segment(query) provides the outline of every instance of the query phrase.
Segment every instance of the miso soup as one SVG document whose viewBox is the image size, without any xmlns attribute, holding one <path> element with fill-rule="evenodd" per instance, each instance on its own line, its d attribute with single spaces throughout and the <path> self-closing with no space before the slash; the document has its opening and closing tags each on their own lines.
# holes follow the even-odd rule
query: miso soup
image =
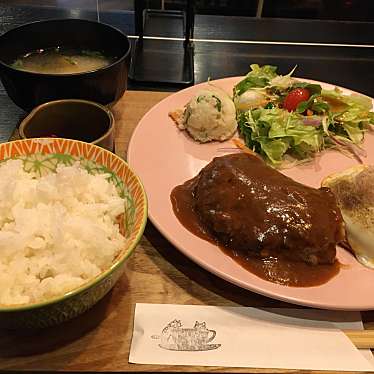
<svg viewBox="0 0 374 374">
<path fill-rule="evenodd" d="M 11 66 L 16 69 L 30 72 L 50 74 L 65 74 L 80 73 L 95 70 L 109 65 L 115 61 L 113 57 L 104 56 L 101 52 L 83 49 L 65 49 L 58 47 L 54 48 L 42 49 L 28 53 L 18 58 Z"/>
</svg>

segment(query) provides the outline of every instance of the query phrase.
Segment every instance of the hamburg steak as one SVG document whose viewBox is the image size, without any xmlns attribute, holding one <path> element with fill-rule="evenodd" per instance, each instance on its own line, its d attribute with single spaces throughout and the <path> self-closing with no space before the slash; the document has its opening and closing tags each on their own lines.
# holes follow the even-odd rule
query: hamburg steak
<svg viewBox="0 0 374 374">
<path fill-rule="evenodd" d="M 215 158 L 200 172 L 194 182 L 193 194 L 194 198 L 194 208 L 203 226 L 221 243 L 245 256 L 270 257 L 284 257 L 294 261 L 302 261 L 312 264 L 326 264 L 335 262 L 336 245 L 342 238 L 344 232 L 342 217 L 334 196 L 327 188 L 314 189 L 296 182 L 267 165 L 260 158 L 243 153 L 237 153 Z"/>
</svg>

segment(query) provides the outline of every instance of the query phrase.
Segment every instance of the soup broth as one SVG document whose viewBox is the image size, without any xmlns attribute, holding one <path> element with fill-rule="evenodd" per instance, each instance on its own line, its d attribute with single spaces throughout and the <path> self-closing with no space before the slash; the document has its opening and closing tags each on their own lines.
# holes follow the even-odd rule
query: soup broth
<svg viewBox="0 0 374 374">
<path fill-rule="evenodd" d="M 109 65 L 114 61 L 114 58 L 107 57 L 98 51 L 79 49 L 63 49 L 57 46 L 56 48 L 42 49 L 28 53 L 18 58 L 12 65 L 12 67 L 20 70 L 38 73 L 53 74 L 66 74 L 79 73 L 96 70 Z"/>
</svg>

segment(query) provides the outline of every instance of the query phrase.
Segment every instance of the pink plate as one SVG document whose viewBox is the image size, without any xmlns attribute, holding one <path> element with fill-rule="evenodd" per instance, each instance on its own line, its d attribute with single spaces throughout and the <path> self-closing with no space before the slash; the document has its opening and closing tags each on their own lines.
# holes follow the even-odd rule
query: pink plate
<svg viewBox="0 0 374 374">
<path fill-rule="evenodd" d="M 195 142 L 187 135 L 178 129 L 168 115 L 169 111 L 183 107 L 195 93 L 208 84 L 204 83 L 180 91 L 166 98 L 150 110 L 141 120 L 133 133 L 128 150 L 128 162 L 142 180 L 149 199 L 149 217 L 161 233 L 176 247 L 199 265 L 220 277 L 239 286 L 269 297 L 297 304 L 326 309 L 355 310 L 365 310 L 374 309 L 374 271 L 366 268 L 357 262 L 351 254 L 342 248 L 338 248 L 337 255 L 340 262 L 344 265 L 337 276 L 321 286 L 301 288 L 278 285 L 261 279 L 243 268 L 214 245 L 197 237 L 183 227 L 173 213 L 170 197 L 170 193 L 174 187 L 193 177 L 214 157 L 230 153 L 227 149 L 233 147 L 232 141 L 201 144 Z M 357 164 L 355 160 L 347 157 L 336 151 L 325 151 L 312 163 L 286 170 L 285 174 L 300 182 L 318 188 L 322 179 L 329 174 Z M 374 162 L 374 135 L 366 134 L 365 147 L 367 151 L 366 163 Z M 241 77 L 233 77 L 211 82 L 231 93 L 234 85 Z M 331 89 L 333 85 L 318 82 L 314 82 Z M 353 91 L 343 89 L 347 94 Z"/>
</svg>

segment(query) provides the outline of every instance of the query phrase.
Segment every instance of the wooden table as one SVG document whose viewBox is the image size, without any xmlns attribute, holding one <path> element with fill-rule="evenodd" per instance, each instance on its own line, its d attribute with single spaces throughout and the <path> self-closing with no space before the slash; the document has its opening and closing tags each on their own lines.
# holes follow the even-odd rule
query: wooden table
<svg viewBox="0 0 374 374">
<path fill-rule="evenodd" d="M 18 372 L 23 370 L 48 371 L 132 372 L 173 371 L 187 372 L 210 371 L 272 373 L 296 372 L 291 370 L 206 367 L 146 365 L 129 364 L 128 359 L 132 333 L 135 303 L 163 303 L 229 306 L 280 307 L 290 307 L 289 304 L 267 298 L 245 290 L 226 282 L 202 269 L 185 257 L 165 239 L 149 221 L 144 235 L 133 256 L 129 259 L 127 270 L 124 275 L 109 294 L 87 313 L 65 324 L 41 331 L 15 332 L 0 331 L 0 370 L 11 370 Z M 170 93 L 163 92 L 128 91 L 113 109 L 117 124 L 116 141 L 116 152 L 122 157 L 126 157 L 126 151 L 131 134 L 138 122 L 146 111 Z M 374 312 L 365 312 L 363 316 L 366 328 L 374 328 Z"/>
</svg>

